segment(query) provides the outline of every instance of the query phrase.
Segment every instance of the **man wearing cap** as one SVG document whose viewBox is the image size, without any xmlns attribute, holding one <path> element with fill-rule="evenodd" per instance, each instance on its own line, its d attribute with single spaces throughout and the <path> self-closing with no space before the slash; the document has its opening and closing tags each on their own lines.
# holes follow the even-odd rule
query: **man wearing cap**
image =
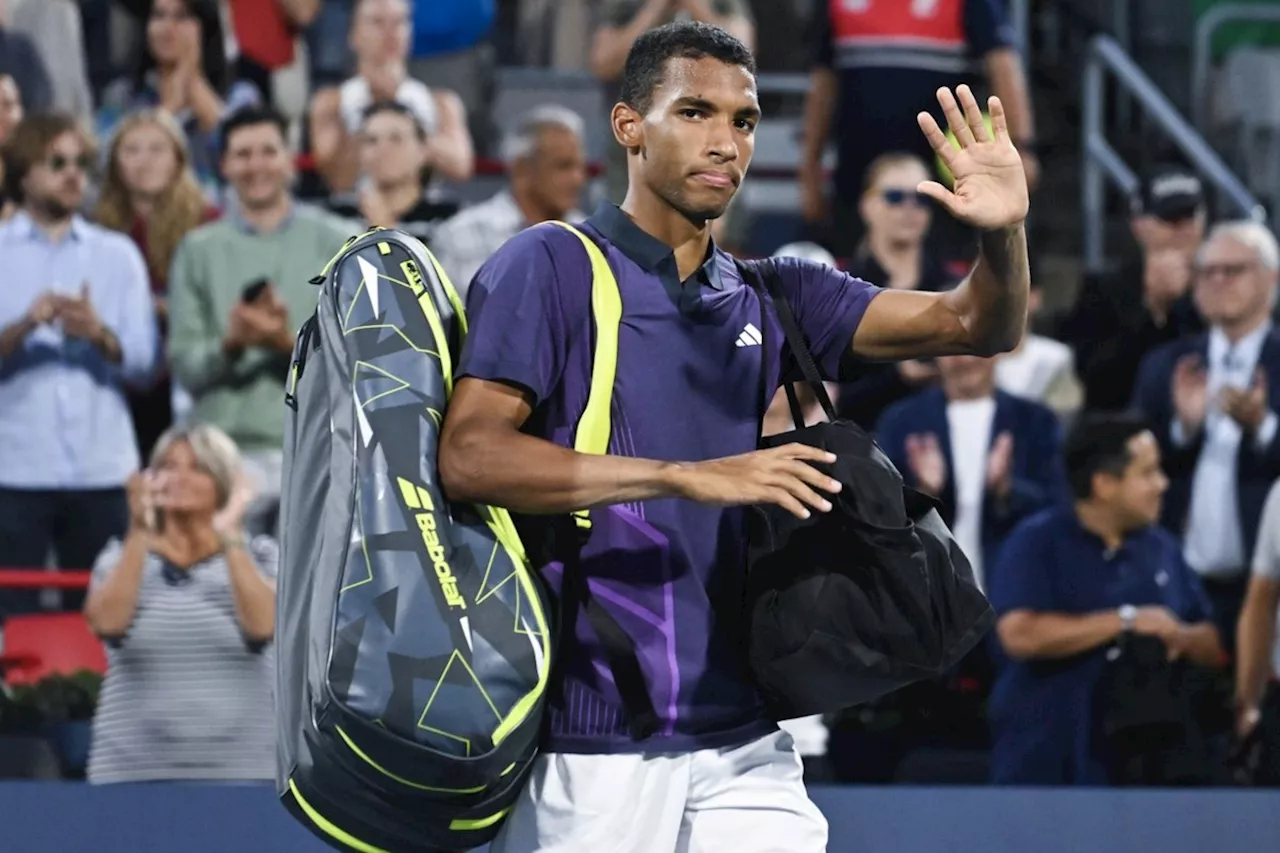
<svg viewBox="0 0 1280 853">
<path fill-rule="evenodd" d="M 1074 347 L 1078 370 L 1085 387 L 1085 408 L 1094 411 L 1118 411 L 1127 407 L 1143 356 L 1158 346 L 1205 329 L 1190 296 L 1192 259 L 1204 236 L 1206 216 L 1202 184 L 1198 176 L 1184 168 L 1164 167 L 1148 173 L 1132 203 L 1131 229 L 1139 252 L 1114 275 L 1086 279 L 1075 308 L 1062 325 L 1060 336 Z"/>
</svg>

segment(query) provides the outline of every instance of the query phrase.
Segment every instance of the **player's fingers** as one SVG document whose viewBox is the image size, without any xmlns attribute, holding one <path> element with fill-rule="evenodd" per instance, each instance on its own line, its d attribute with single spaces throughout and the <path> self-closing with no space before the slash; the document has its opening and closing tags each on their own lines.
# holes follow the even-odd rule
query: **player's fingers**
<svg viewBox="0 0 1280 853">
<path fill-rule="evenodd" d="M 956 149 L 940 127 L 933 115 L 927 112 L 920 112 L 917 116 L 917 122 L 936 155 L 949 167 L 956 154 Z"/>
<path fill-rule="evenodd" d="M 794 442 L 777 448 L 777 455 L 787 458 L 829 463 L 834 462 L 837 458 L 835 454 L 818 447 L 798 442 Z"/>
<path fill-rule="evenodd" d="M 963 84 L 957 88 L 957 96 L 969 129 L 977 141 L 990 141 L 991 137 L 986 127 L 985 121 L 980 108 L 972 91 L 968 85 Z"/>
<path fill-rule="evenodd" d="M 1009 135 L 1006 114 L 1001 100 L 997 96 L 991 95 L 988 100 L 988 114 L 990 118 L 995 139 L 999 141 L 1007 139 Z"/>
<path fill-rule="evenodd" d="M 917 192 L 927 196 L 941 204 L 949 210 L 951 209 L 954 193 L 939 183 L 934 181 L 924 181 L 917 185 Z"/>
<path fill-rule="evenodd" d="M 963 112 L 951 90 L 946 87 L 940 87 L 936 94 L 938 101 L 942 108 L 949 128 L 962 149 L 972 145 L 975 140 L 972 132 L 969 128 L 964 116 Z"/>
<path fill-rule="evenodd" d="M 792 461 L 785 469 L 788 474 L 814 487 L 830 493 L 838 493 L 842 488 L 842 484 L 837 480 L 824 474 L 812 465 L 802 461 Z"/>
<path fill-rule="evenodd" d="M 765 500 L 786 510 L 801 519 L 809 519 L 813 513 L 809 509 L 787 490 L 782 488 L 773 488 L 766 493 Z"/>
<path fill-rule="evenodd" d="M 779 486 L 803 504 L 821 512 L 829 512 L 832 507 L 831 502 L 821 495 L 798 478 L 784 476 L 781 480 Z"/>
</svg>

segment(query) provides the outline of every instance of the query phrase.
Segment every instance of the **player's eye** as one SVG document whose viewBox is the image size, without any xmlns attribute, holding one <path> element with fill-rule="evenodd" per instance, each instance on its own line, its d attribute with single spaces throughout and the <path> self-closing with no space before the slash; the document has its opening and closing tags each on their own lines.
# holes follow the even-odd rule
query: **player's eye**
<svg viewBox="0 0 1280 853">
<path fill-rule="evenodd" d="M 746 132 L 753 132 L 756 126 L 756 121 L 749 119 L 738 119 L 735 123 L 736 127 Z"/>
<path fill-rule="evenodd" d="M 679 113 L 682 117 L 689 118 L 698 118 L 705 117 L 706 113 L 703 110 L 695 108 L 682 108 Z"/>
</svg>

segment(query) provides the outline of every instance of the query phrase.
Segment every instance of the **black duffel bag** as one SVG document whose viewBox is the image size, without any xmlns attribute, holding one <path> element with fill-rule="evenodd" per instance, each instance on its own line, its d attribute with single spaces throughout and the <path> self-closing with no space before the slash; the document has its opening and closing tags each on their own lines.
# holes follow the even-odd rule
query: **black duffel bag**
<svg viewBox="0 0 1280 853">
<path fill-rule="evenodd" d="M 818 370 L 782 290 L 773 261 L 740 264 L 744 279 L 760 293 L 762 306 L 771 302 L 786 336 L 790 355 L 827 415 L 828 422 L 761 439 L 765 448 L 800 442 L 836 453 L 836 463 L 817 466 L 843 484 L 831 511 L 802 519 L 775 505 L 754 506 L 748 514 L 748 577 L 746 607 L 749 665 L 771 715 L 778 720 L 848 709 L 914 682 L 944 674 L 973 648 L 996 621 L 994 612 L 975 580 L 972 567 L 942 520 L 935 500 L 906 486 L 899 472 L 866 431 L 852 422 L 838 420 Z M 796 424 L 804 423 L 792 381 L 783 381 Z"/>
</svg>

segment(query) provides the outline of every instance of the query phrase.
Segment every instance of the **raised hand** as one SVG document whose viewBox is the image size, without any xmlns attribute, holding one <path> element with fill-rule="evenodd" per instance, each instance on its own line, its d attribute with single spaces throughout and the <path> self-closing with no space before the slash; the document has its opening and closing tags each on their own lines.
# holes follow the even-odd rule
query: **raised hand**
<svg viewBox="0 0 1280 853">
<path fill-rule="evenodd" d="M 104 329 L 103 325 L 95 310 L 90 298 L 89 284 L 85 281 L 78 296 L 74 298 L 63 297 L 57 314 L 62 322 L 64 331 L 67 335 L 84 339 L 95 343 L 101 340 Z"/>
<path fill-rule="evenodd" d="M 917 117 L 918 123 L 936 153 L 954 177 L 953 188 L 949 190 L 936 180 L 919 183 L 918 191 L 933 198 L 955 218 L 980 229 L 991 230 L 1017 225 L 1026 218 L 1029 202 L 1027 175 L 1022 158 L 1009 136 L 1004 110 L 998 98 L 993 96 L 987 101 L 992 128 L 988 131 L 981 111 L 969 87 L 961 84 L 954 94 L 945 87 L 937 90 L 937 98 L 959 147 L 952 144 L 931 114 L 922 111 Z"/>
<path fill-rule="evenodd" d="M 1203 426 L 1207 412 L 1208 402 L 1208 377 L 1199 355 L 1193 353 L 1184 356 L 1177 362 L 1172 379 L 1171 392 L 1175 413 L 1186 436 L 1196 435 Z"/>
<path fill-rule="evenodd" d="M 1012 434 L 1006 431 L 999 434 L 993 443 L 988 455 L 986 475 L 986 487 L 1001 497 L 1007 496 L 1012 487 L 1013 461 L 1013 452 L 1014 446 Z"/>
<path fill-rule="evenodd" d="M 1269 411 L 1266 374 L 1259 368 L 1255 373 L 1254 382 L 1249 389 L 1223 388 L 1221 404 L 1222 410 L 1232 418 L 1246 432 L 1252 433 L 1258 430 Z"/>
<path fill-rule="evenodd" d="M 935 497 L 940 496 L 947 485 L 948 471 L 946 460 L 936 436 L 932 433 L 908 435 L 906 442 L 907 464 L 916 481 L 916 486 L 920 491 Z"/>
<path fill-rule="evenodd" d="M 678 469 L 675 480 L 676 490 L 681 497 L 702 503 L 725 506 L 761 504 L 772 504 L 782 507 L 800 518 L 810 518 L 811 508 L 823 512 L 831 511 L 831 503 L 818 491 L 834 494 L 840 491 L 842 484 L 818 470 L 814 464 L 835 462 L 835 454 L 804 444 L 795 443 L 722 459 L 684 465 Z"/>
</svg>

